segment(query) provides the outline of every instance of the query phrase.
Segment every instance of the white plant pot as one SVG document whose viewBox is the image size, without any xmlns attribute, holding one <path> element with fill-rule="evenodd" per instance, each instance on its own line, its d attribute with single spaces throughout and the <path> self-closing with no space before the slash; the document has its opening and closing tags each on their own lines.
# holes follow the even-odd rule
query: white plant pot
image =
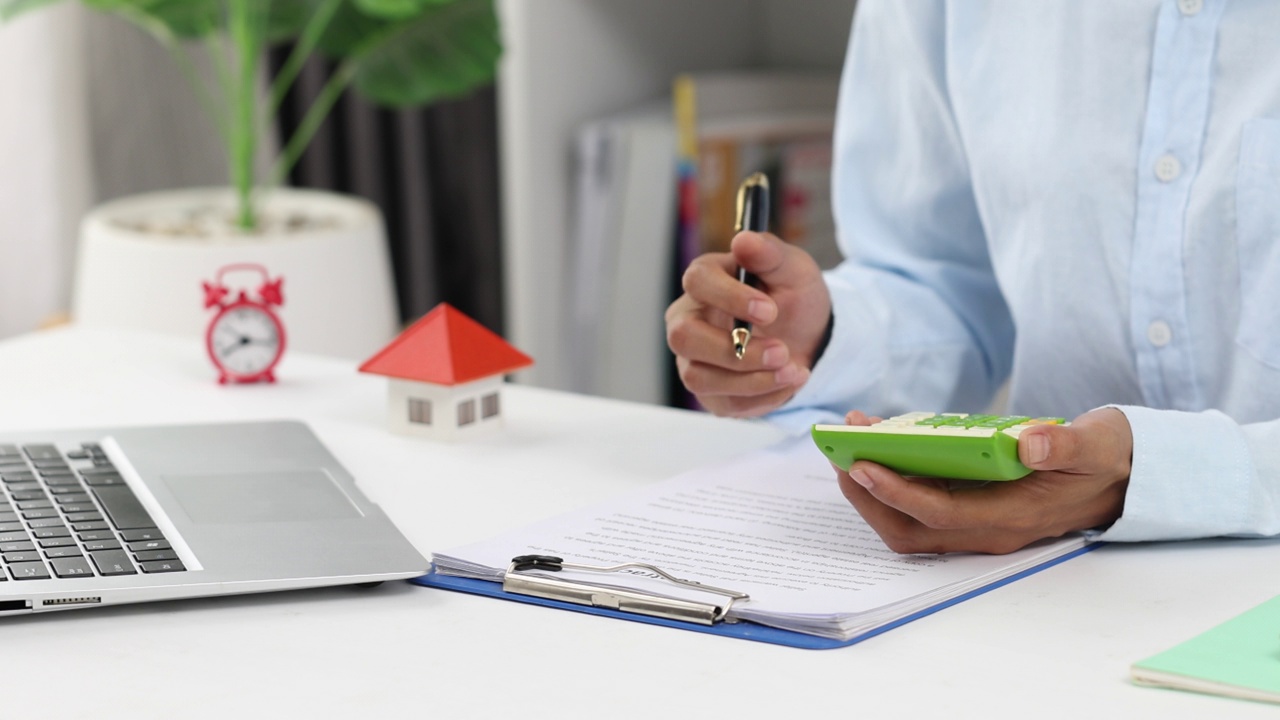
<svg viewBox="0 0 1280 720">
<path fill-rule="evenodd" d="M 399 324 L 384 225 L 377 208 L 365 200 L 324 192 L 282 188 L 263 195 L 257 205 L 264 220 L 263 229 L 250 235 L 231 232 L 220 219 L 233 216 L 233 193 L 227 189 L 192 189 L 136 196 L 104 204 L 88 214 L 82 225 L 72 303 L 73 320 L 84 325 L 128 327 L 203 338 L 214 311 L 204 308 L 203 282 L 214 282 L 220 268 L 237 262 L 264 265 L 271 278 L 283 277 L 284 304 L 277 310 L 285 328 L 288 349 L 354 359 L 370 356 L 393 338 Z M 256 290 L 258 279 L 233 272 L 224 279 L 232 289 Z M 216 218 L 218 222 L 206 222 L 203 235 L 180 234 L 172 228 L 202 224 L 191 218 Z M 282 227 L 288 217 L 316 219 L 304 229 Z"/>
</svg>

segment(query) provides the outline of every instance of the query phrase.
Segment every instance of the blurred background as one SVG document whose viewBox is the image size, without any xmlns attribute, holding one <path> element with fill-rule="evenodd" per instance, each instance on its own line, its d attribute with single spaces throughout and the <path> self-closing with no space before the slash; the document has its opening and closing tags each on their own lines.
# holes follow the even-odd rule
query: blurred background
<svg viewBox="0 0 1280 720">
<path fill-rule="evenodd" d="M 830 136 L 836 86 L 854 11 L 854 0 L 649 0 L 499 0 L 496 4 L 504 49 L 496 82 L 422 108 L 389 111 L 348 93 L 337 104 L 288 178 L 288 184 L 361 196 L 378 205 L 385 223 L 399 321 L 407 324 L 444 300 L 505 337 L 537 361 L 517 382 L 654 403 L 682 404 L 662 334 L 661 311 L 675 295 L 681 267 L 693 254 L 722 246 L 735 182 L 758 168 L 775 178 L 774 227 L 790 241 L 806 245 L 826 266 L 838 261 L 829 206 Z M 99 203 L 148 191 L 226 185 L 226 151 L 184 74 L 154 38 L 121 20 L 66 1 L 0 24 L 0 222 L 0 339 L 70 319 L 80 219 Z M 268 152 L 295 129 L 334 67 L 315 57 L 305 66 L 266 139 Z M 288 61 L 289 47 L 271 49 L 265 65 L 273 73 Z M 191 53 L 198 73 L 214 73 L 198 48 Z M 291 313 L 325 312 L 318 307 L 289 307 Z"/>
</svg>

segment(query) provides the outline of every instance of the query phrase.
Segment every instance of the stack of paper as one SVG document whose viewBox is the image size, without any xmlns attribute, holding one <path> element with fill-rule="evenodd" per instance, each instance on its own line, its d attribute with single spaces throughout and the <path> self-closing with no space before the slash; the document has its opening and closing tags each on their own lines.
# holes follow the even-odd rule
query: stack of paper
<svg viewBox="0 0 1280 720">
<path fill-rule="evenodd" d="M 1084 537 L 1072 536 L 1042 543 L 1008 555 L 899 555 L 889 550 L 842 496 L 832 468 L 807 440 L 747 457 L 716 468 L 692 472 L 598 506 L 542 522 L 495 539 L 435 554 L 437 573 L 499 581 L 514 555 L 537 554 L 557 556 L 569 562 L 601 566 L 641 561 L 682 578 L 749 594 L 749 600 L 734 602 L 727 617 L 842 641 L 915 617 L 1087 547 Z M 606 576 L 563 572 L 555 577 L 640 590 L 660 596 L 697 600 L 707 599 L 656 578 L 628 574 Z"/>
</svg>

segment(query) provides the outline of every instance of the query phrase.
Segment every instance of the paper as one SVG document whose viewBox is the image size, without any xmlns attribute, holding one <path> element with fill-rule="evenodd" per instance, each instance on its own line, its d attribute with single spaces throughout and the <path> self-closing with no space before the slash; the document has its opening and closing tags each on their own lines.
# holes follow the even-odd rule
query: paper
<svg viewBox="0 0 1280 720">
<path fill-rule="evenodd" d="M 1166 651 L 1135 664 L 1130 671 L 1137 683 L 1280 703 L 1280 597 L 1277 597 Z"/>
<path fill-rule="evenodd" d="M 643 562 L 680 577 L 749 594 L 751 600 L 734 604 L 729 617 L 834 638 L 848 638 L 1083 547 L 1086 541 L 1078 535 L 1040 544 L 1009 555 L 901 555 L 891 552 L 845 500 L 826 459 L 805 439 L 714 468 L 692 472 L 591 508 L 548 520 L 492 540 L 438 553 L 435 557 L 438 572 L 498 580 L 514 555 L 551 554 L 569 562 L 596 565 Z M 665 582 L 629 574 L 608 583 L 668 596 L 689 597 Z M 599 574 L 582 574 L 572 579 L 601 583 Z"/>
</svg>

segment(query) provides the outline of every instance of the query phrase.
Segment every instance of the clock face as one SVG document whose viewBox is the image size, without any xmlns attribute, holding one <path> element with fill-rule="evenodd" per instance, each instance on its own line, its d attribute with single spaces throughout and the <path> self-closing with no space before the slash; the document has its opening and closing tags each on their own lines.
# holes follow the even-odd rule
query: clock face
<svg viewBox="0 0 1280 720">
<path fill-rule="evenodd" d="M 215 363 L 232 379 L 240 380 L 255 379 L 267 375 L 278 360 L 283 350 L 283 334 L 281 325 L 272 313 L 260 306 L 250 303 L 235 303 L 226 308 L 214 318 L 208 334 L 208 349 Z"/>
</svg>

